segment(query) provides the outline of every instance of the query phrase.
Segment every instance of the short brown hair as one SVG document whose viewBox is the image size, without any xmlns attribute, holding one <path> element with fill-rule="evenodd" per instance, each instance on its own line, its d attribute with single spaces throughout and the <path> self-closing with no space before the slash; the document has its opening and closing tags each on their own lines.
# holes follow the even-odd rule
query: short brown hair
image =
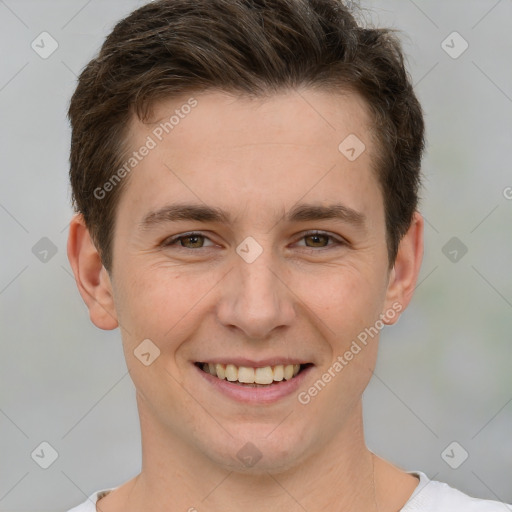
<svg viewBox="0 0 512 512">
<path fill-rule="evenodd" d="M 371 112 L 378 144 L 375 166 L 384 201 L 388 251 L 390 266 L 394 263 L 399 243 L 409 226 L 417 206 L 421 158 L 424 147 L 424 124 L 422 111 L 405 68 L 400 41 L 391 29 L 361 27 L 348 7 L 339 0 L 159 0 L 143 6 L 118 23 L 106 39 L 98 55 L 82 71 L 68 111 L 72 129 L 70 172 L 73 206 L 82 214 L 106 269 L 112 271 L 112 240 L 115 227 L 116 206 L 126 179 L 99 200 L 95 191 L 109 180 L 122 163 L 127 127 L 134 115 L 144 120 L 154 101 L 183 94 L 213 89 L 256 96 L 303 86 L 335 91 L 355 91 L 364 98 Z"/>
</svg>

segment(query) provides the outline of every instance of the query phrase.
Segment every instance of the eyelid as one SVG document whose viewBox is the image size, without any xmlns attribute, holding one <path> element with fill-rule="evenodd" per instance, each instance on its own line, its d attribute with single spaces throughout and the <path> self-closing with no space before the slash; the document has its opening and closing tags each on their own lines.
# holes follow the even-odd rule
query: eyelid
<svg viewBox="0 0 512 512">
<path fill-rule="evenodd" d="M 160 246 L 164 248 L 173 246 L 180 250 L 191 251 L 196 251 L 200 249 L 205 249 L 214 246 L 215 244 L 207 235 L 202 232 L 194 231 L 181 233 L 165 239 L 160 245 Z M 317 235 L 326 237 L 333 242 L 324 247 L 309 247 L 305 245 L 300 247 L 309 252 L 317 252 L 337 247 L 350 245 L 348 241 L 341 237 L 322 230 L 309 230 L 301 233 L 297 241 L 302 241 L 307 237 Z M 178 242 L 182 239 L 197 236 L 209 241 L 213 244 L 193 249 L 180 246 Z"/>
<path fill-rule="evenodd" d="M 331 240 L 335 242 L 334 244 L 330 244 L 325 247 L 320 247 L 318 248 L 303 246 L 307 249 L 312 250 L 316 250 L 315 252 L 319 250 L 326 249 L 338 245 L 348 245 L 348 241 L 341 237 L 337 235 L 332 234 L 332 233 L 320 230 L 311 230 L 303 232 L 300 236 L 298 240 L 302 240 L 308 236 L 317 235 L 324 236 Z"/>
<path fill-rule="evenodd" d="M 176 247 L 186 250 L 197 250 L 195 249 L 187 249 L 186 247 L 182 247 L 177 244 L 180 240 L 186 238 L 196 236 L 204 238 L 206 240 L 210 240 L 214 246 L 215 245 L 211 239 L 208 236 L 201 232 L 191 231 L 192 232 L 187 232 L 172 236 L 165 239 L 161 242 L 160 246 L 163 247 L 171 246 L 176 244 Z"/>
</svg>

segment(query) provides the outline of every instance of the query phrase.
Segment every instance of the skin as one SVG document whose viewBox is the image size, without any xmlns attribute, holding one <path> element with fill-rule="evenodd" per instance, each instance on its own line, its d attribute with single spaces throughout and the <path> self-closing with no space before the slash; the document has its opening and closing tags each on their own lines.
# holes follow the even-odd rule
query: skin
<svg viewBox="0 0 512 512">
<path fill-rule="evenodd" d="M 371 121 L 364 101 L 353 92 L 342 95 L 301 88 L 254 100 L 211 90 L 194 96 L 199 103 L 137 166 L 127 179 L 117 210 L 111 274 L 106 271 L 80 214 L 71 221 L 67 253 L 80 291 L 95 325 L 105 330 L 120 327 L 127 365 L 136 388 L 142 435 L 142 472 L 97 503 L 98 511 L 172 510 L 259 511 L 381 510 L 397 512 L 419 484 L 417 479 L 374 455 L 365 447 L 361 399 L 377 360 L 377 335 L 306 405 L 299 403 L 296 392 L 271 404 L 241 404 L 219 393 L 199 375 L 194 362 L 237 356 L 252 359 L 298 357 L 314 364 L 298 391 L 308 390 L 361 333 L 394 305 L 406 309 L 417 280 L 423 252 L 423 218 L 416 212 L 391 270 L 387 254 L 383 199 L 372 165 L 376 149 L 370 133 Z M 232 223 L 179 220 L 140 230 L 141 220 L 151 211 L 175 203 L 191 202 L 223 208 L 232 215 Z M 332 218 L 286 223 L 282 216 L 299 203 L 325 205 L 340 203 L 364 215 L 363 226 Z M 158 102 L 153 108 L 153 124 L 131 121 L 129 145 L 138 149 L 162 119 L 168 119 L 190 96 Z M 356 134 L 367 148 L 355 161 L 349 161 L 337 148 L 348 134 Z M 253 263 L 247 263 L 235 250 L 248 235 L 254 238 L 264 251 Z M 132 352 L 148 337 L 160 349 L 160 356 L 147 367 Z M 255 445 L 263 457 L 248 469 L 235 455 L 248 441 Z M 163 240 L 192 231 L 199 232 L 207 238 L 189 239 L 164 247 Z M 319 230 L 334 238 L 304 236 L 308 230 Z M 398 314 L 384 323 L 393 324 Z"/>
</svg>

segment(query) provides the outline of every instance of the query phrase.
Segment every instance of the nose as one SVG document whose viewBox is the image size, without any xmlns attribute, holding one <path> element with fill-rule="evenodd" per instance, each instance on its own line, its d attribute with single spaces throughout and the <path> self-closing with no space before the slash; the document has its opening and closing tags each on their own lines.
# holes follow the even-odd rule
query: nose
<svg viewBox="0 0 512 512">
<path fill-rule="evenodd" d="M 250 264 L 236 254 L 234 258 L 234 268 L 228 274 L 222 284 L 221 298 L 217 305 L 217 315 L 220 322 L 225 326 L 240 329 L 246 338 L 256 340 L 270 337 L 273 331 L 291 325 L 296 315 L 294 304 L 294 296 L 287 284 L 282 266 L 273 261 L 269 251 L 264 250 L 262 254 Z"/>
</svg>

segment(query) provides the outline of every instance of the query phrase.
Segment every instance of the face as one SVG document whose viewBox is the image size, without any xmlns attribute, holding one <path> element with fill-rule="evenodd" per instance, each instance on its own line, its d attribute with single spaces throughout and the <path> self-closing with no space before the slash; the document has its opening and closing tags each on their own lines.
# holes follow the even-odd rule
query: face
<svg viewBox="0 0 512 512">
<path fill-rule="evenodd" d="M 363 101 L 354 94 L 339 95 L 305 89 L 258 99 L 239 98 L 218 92 L 198 93 L 185 109 L 189 96 L 156 104 L 151 125 L 134 121 L 128 138 L 132 149 L 152 146 L 131 171 L 118 206 L 113 244 L 112 291 L 127 363 L 138 393 L 138 403 L 143 422 L 193 454 L 222 467 L 260 471 L 291 467 L 329 445 L 354 418 L 375 363 L 378 334 L 383 322 L 390 323 L 402 305 L 393 304 L 387 255 L 383 198 L 371 165 L 376 151 L 369 132 L 371 122 Z M 252 469 L 248 468 L 243 454 L 262 458 Z M 161 128 L 177 110 L 172 129 Z"/>
</svg>

